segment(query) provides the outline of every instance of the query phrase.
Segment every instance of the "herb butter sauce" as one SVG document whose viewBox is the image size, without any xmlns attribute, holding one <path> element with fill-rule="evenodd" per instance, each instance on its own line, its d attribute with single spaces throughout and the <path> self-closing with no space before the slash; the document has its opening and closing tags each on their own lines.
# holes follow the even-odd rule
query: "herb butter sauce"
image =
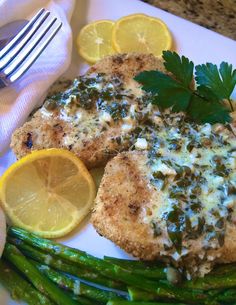
<svg viewBox="0 0 236 305">
<path fill-rule="evenodd" d="M 101 127 L 100 132 L 116 125 L 120 130 L 120 136 L 116 138 L 117 143 L 121 145 L 125 142 L 131 150 L 137 149 L 147 152 L 147 177 L 152 188 L 156 191 L 149 209 L 145 210 L 143 215 L 144 223 L 149 224 L 155 238 L 163 236 L 164 250 L 163 255 L 171 252 L 174 259 L 187 254 L 192 240 L 200 239 L 203 249 L 217 249 L 223 246 L 227 222 L 236 223 L 236 174 L 235 169 L 236 139 L 229 127 L 218 124 L 212 125 L 208 124 L 198 125 L 188 120 L 184 114 L 180 113 L 172 114 L 168 110 L 161 112 L 151 104 L 152 95 L 145 92 L 136 95 L 137 89 L 132 88 L 132 84 L 125 85 L 119 77 L 114 76 L 109 78 L 104 74 L 94 74 L 87 76 L 82 76 L 76 79 L 71 87 L 63 93 L 56 94 L 47 100 L 42 110 L 47 115 L 54 111 L 59 111 L 62 118 L 72 122 L 79 122 L 87 118 L 85 113 L 92 113 L 93 118 L 96 123 L 94 128 Z M 162 204 L 157 204 L 157 200 Z"/>
</svg>

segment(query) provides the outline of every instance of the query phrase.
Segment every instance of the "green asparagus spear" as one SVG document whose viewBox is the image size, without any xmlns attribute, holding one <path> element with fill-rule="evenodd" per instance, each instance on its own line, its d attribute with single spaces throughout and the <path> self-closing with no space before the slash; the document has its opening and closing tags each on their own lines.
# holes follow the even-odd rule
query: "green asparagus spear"
<svg viewBox="0 0 236 305">
<path fill-rule="evenodd" d="M 54 255 L 50 255 L 34 248 L 20 240 L 16 239 L 8 238 L 9 242 L 10 242 L 19 248 L 24 255 L 35 260 L 40 263 L 48 265 L 56 269 L 76 276 L 82 279 L 90 281 L 95 283 L 101 285 L 111 288 L 122 290 L 126 290 L 126 285 L 123 284 L 115 280 L 110 279 L 103 276 L 97 272 L 92 271 L 83 267 L 71 264 L 59 258 Z"/>
<path fill-rule="evenodd" d="M 151 294 L 150 292 L 144 291 L 134 287 L 128 287 L 128 291 L 130 300 L 133 301 L 156 301 L 157 299 L 157 298 L 156 294 Z"/>
<path fill-rule="evenodd" d="M 38 290 L 47 296 L 58 305 L 78 305 L 76 301 L 73 300 L 69 297 L 60 289 L 53 283 L 38 271 L 36 267 L 33 266 L 15 246 L 7 243 L 3 253 L 3 257 L 9 261 L 19 269 L 29 280 Z"/>
<path fill-rule="evenodd" d="M 123 259 L 108 256 L 104 256 L 104 259 L 113 263 L 121 266 L 127 268 L 138 268 L 142 269 L 142 268 L 146 269 L 146 268 L 150 269 L 157 268 L 157 269 L 161 268 L 165 268 L 165 264 L 161 262 L 157 261 L 143 261 L 139 260 Z"/>
<path fill-rule="evenodd" d="M 51 254 L 56 255 L 64 259 L 97 271 L 106 276 L 112 278 L 117 278 L 117 274 L 119 274 L 119 279 L 125 283 L 133 285 L 139 285 L 139 287 L 143 287 L 143 276 L 138 277 L 133 274 L 131 270 L 126 270 L 117 265 L 113 265 L 106 261 L 92 256 L 85 252 L 62 245 L 49 240 L 40 238 L 36 235 L 19 228 L 12 227 L 8 232 L 9 235 L 18 238 L 35 247 Z M 155 283 L 154 280 L 151 286 Z M 150 287 L 148 284 L 147 287 Z"/>
<path fill-rule="evenodd" d="M 131 301 L 142 302 L 160 302 L 164 299 L 159 298 L 156 294 L 152 294 L 148 292 L 138 289 L 134 287 L 128 287 L 128 289 L 129 297 Z M 209 296 L 209 298 L 205 300 L 204 304 L 209 304 L 207 305 L 214 304 L 218 304 L 218 301 L 220 301 L 220 299 L 218 300 L 211 296 Z M 179 287 L 180 289 L 182 288 L 180 287 Z M 219 293 L 219 291 L 216 292 Z M 214 294 L 213 296 L 215 296 Z"/>
<path fill-rule="evenodd" d="M 180 301 L 196 303 L 203 303 L 208 300 L 208 296 L 200 290 L 195 290 L 183 289 L 160 282 L 147 279 L 143 280 L 143 277 L 132 274 L 132 272 L 115 265 L 113 265 L 108 262 L 87 254 L 85 252 L 65 246 L 49 240 L 40 238 L 36 235 L 19 228 L 12 227 L 8 232 L 10 236 L 18 238 L 35 247 L 51 254 L 52 255 L 56 255 L 64 259 L 77 264 L 86 266 L 110 278 L 121 281 L 127 284 L 156 294 L 160 298 L 165 298 Z"/>
<path fill-rule="evenodd" d="M 111 300 L 105 305 L 172 305 L 170 304 L 177 305 L 184 305 L 186 304 L 178 303 L 170 303 L 154 302 L 139 302 L 125 301 Z"/>
<path fill-rule="evenodd" d="M 94 287 L 86 285 L 83 283 L 81 283 L 80 287 L 81 295 L 83 295 L 100 302 L 106 304 L 109 299 L 113 299 L 113 298 L 122 300 L 125 298 L 122 298 L 118 295 L 115 293 L 111 291 L 106 291 L 97 289 Z"/>
<path fill-rule="evenodd" d="M 225 275 L 229 274 L 233 272 L 236 272 L 236 264 L 223 264 L 225 265 L 221 265 L 215 266 L 215 268 L 208 274 L 211 275 L 217 276 L 220 275 Z"/>
<path fill-rule="evenodd" d="M 73 278 L 65 274 L 59 272 L 53 269 L 46 265 L 43 265 L 34 261 L 30 260 L 37 268 L 39 270 L 44 274 L 51 280 L 57 284 L 62 288 L 64 288 L 70 290 L 76 295 L 78 295 L 93 299 L 96 301 L 103 303 L 107 303 L 109 299 L 115 298 L 119 298 L 119 295 L 114 292 L 109 291 L 96 288 L 92 286 L 86 284 L 82 282 L 78 279 Z"/>
<path fill-rule="evenodd" d="M 69 297 L 77 302 L 79 303 L 77 304 L 84 305 L 101 305 L 101 303 L 91 299 L 81 296 L 73 294 L 74 293 L 67 292 L 67 294 Z"/>
<path fill-rule="evenodd" d="M 215 290 L 211 290 L 208 292 L 211 296 L 213 295 L 214 299 L 220 302 L 229 303 L 230 303 L 230 305 L 236 300 L 236 289 L 226 289 L 228 290 L 223 290 L 219 291 Z M 213 291 L 213 294 L 212 293 Z M 217 293 L 214 293 L 215 292 Z"/>
<path fill-rule="evenodd" d="M 233 272 L 229 274 L 216 276 L 217 275 L 207 275 L 203 278 L 198 278 L 194 280 L 189 281 L 185 281 L 182 286 L 184 287 L 182 288 L 195 289 L 207 290 L 216 289 L 220 289 L 231 288 L 236 287 L 236 272 L 233 271 Z"/>
<path fill-rule="evenodd" d="M 144 276 L 147 278 L 162 279 L 166 279 L 167 277 L 166 273 L 167 269 L 166 267 L 162 267 L 154 265 L 155 264 L 150 264 L 139 261 L 126 260 L 122 259 L 105 256 L 104 259 L 109 262 L 115 265 L 117 265 L 128 270 L 132 271 L 133 274 Z"/>
<path fill-rule="evenodd" d="M 32 305 L 53 305 L 54 303 L 47 298 L 47 297 L 37 290 L 29 283 L 22 277 L 16 272 L 13 269 L 5 260 L 1 259 L 0 262 L 0 282 L 10 293 L 13 299 L 21 301 L 25 301 L 27 304 Z"/>
<path fill-rule="evenodd" d="M 184 287 L 189 288 L 206 290 L 217 289 L 236 288 L 236 264 L 226 264 L 224 265 L 219 265 L 214 268 L 210 273 L 203 278 L 199 278 L 195 280 L 187 281 L 183 284 Z"/>
</svg>

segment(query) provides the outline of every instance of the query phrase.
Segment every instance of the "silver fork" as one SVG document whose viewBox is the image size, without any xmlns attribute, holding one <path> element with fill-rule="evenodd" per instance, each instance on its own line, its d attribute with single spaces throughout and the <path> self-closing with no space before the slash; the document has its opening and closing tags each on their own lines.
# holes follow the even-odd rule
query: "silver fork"
<svg viewBox="0 0 236 305">
<path fill-rule="evenodd" d="M 58 20 L 58 18 L 50 16 L 50 12 L 42 8 L 22 29 L 0 52 L 0 88 L 6 87 L 21 77 L 31 66 L 47 46 L 62 26 L 62 22 Z"/>
</svg>

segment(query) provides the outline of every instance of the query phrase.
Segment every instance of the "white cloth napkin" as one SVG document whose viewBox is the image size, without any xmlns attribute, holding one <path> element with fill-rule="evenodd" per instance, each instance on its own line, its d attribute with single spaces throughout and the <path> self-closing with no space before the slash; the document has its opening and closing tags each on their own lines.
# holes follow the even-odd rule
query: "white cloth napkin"
<svg viewBox="0 0 236 305">
<path fill-rule="evenodd" d="M 37 60 L 26 73 L 19 80 L 9 87 L 0 90 L 0 155 L 4 153 L 9 146 L 11 136 L 14 130 L 25 122 L 28 116 L 34 108 L 42 102 L 48 89 L 62 73 L 66 71 L 71 61 L 72 39 L 72 34 L 70 25 L 70 21 L 74 6 L 74 0 L 0 0 L 0 26 L 16 20 L 25 19 L 29 20 L 41 7 L 46 8 L 54 15 L 60 18 L 63 24 L 61 29 Z"/>
</svg>

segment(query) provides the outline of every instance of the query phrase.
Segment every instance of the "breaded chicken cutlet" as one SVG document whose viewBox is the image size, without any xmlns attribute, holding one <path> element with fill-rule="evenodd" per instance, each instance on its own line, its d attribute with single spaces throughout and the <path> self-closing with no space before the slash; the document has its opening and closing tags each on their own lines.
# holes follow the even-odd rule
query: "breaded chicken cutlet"
<svg viewBox="0 0 236 305">
<path fill-rule="evenodd" d="M 129 149 L 133 142 L 132 138 L 138 131 L 139 125 L 144 123 L 151 111 L 148 94 L 144 93 L 133 79 L 138 73 L 145 70 L 158 69 L 164 71 L 163 62 L 151 55 L 130 54 L 116 55 L 105 58 L 90 68 L 87 74 L 76 79 L 71 87 L 63 93 L 57 94 L 46 100 L 44 104 L 34 115 L 31 120 L 27 122 L 20 128 L 15 131 L 12 137 L 11 146 L 18 159 L 34 150 L 56 147 L 68 149 L 80 157 L 87 167 L 91 168 L 105 165 L 108 160 L 120 151 Z"/>
<path fill-rule="evenodd" d="M 188 275 L 203 275 L 211 270 L 215 262 L 236 262 L 236 139 L 232 132 L 222 125 L 218 124 L 212 126 L 209 124 L 199 125 L 186 121 L 183 114 L 172 114 L 167 111 L 159 116 L 159 124 L 152 130 L 146 131 L 143 137 L 147 142 L 147 150 L 122 152 L 108 162 L 95 202 L 95 206 L 92 216 L 92 222 L 99 234 L 108 238 L 114 242 L 127 252 L 144 260 L 163 260 L 169 262 L 185 270 Z"/>
</svg>

